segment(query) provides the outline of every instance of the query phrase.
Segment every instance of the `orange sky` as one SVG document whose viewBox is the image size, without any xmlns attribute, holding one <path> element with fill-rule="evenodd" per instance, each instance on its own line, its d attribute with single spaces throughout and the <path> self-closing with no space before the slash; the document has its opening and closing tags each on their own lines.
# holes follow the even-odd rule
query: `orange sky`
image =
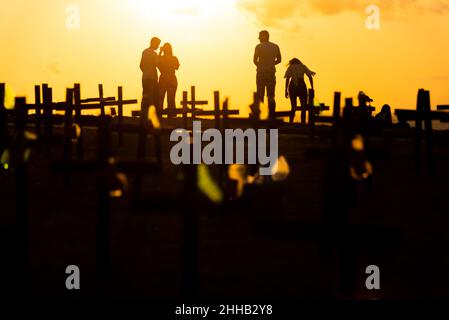
<svg viewBox="0 0 449 320">
<path fill-rule="evenodd" d="M 331 104 L 334 90 L 342 91 L 344 97 L 356 96 L 359 90 L 363 90 L 375 99 L 375 105 L 389 103 L 394 107 L 414 107 L 417 90 L 422 87 L 431 90 L 432 104 L 449 104 L 449 7 L 447 1 L 427 0 L 366 1 L 362 0 L 310 0 L 306 1 L 286 0 L 75 0 L 68 1 L 54 0 L 19 0 L 4 3 L 0 12 L 0 38 L 1 44 L 0 81 L 5 82 L 19 95 L 26 95 L 32 100 L 34 84 L 47 82 L 55 89 L 55 97 L 60 100 L 64 95 L 64 88 L 76 82 L 82 83 L 83 97 L 97 96 L 97 83 L 104 83 L 106 95 L 115 95 L 117 85 L 123 85 L 126 98 L 140 98 L 141 90 L 139 63 L 142 50 L 147 47 L 150 37 L 156 35 L 172 44 L 181 64 L 178 77 L 180 83 L 177 100 L 181 99 L 181 92 L 196 84 L 199 98 L 212 100 L 212 91 L 217 90 L 231 98 L 231 107 L 240 109 L 246 114 L 255 86 L 255 68 L 251 61 L 259 30 L 268 29 L 272 35 L 272 41 L 280 45 L 284 61 L 278 68 L 277 98 L 280 109 L 288 108 L 288 102 L 283 96 L 283 75 L 289 58 L 298 57 L 316 73 L 317 100 Z M 365 26 L 365 7 L 373 2 L 381 7 L 381 30 L 368 30 Z M 80 30 L 66 29 L 67 6 L 72 4 L 80 7 Z"/>
</svg>

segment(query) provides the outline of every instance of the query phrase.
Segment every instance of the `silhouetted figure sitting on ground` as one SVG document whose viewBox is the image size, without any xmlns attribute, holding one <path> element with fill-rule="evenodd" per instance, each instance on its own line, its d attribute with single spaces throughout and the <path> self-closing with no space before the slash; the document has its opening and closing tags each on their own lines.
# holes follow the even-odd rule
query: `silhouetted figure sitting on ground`
<svg viewBox="0 0 449 320">
<path fill-rule="evenodd" d="M 150 106 L 155 106 L 158 111 L 160 110 L 159 103 L 158 73 L 157 69 L 158 63 L 158 55 L 155 51 L 160 47 L 161 40 L 154 36 L 151 40 L 150 47 L 143 51 L 141 60 L 140 64 L 140 68 L 143 73 L 142 79 L 143 93 L 142 101 L 141 106 L 141 119 L 148 119 L 148 110 Z"/>
<path fill-rule="evenodd" d="M 285 96 L 287 99 L 290 98 L 292 111 L 290 118 L 290 122 L 293 123 L 296 109 L 297 107 L 297 99 L 299 98 L 302 109 L 301 112 L 301 123 L 305 124 L 306 120 L 306 110 L 308 99 L 308 92 L 306 84 L 304 80 L 304 75 L 307 75 L 312 89 L 314 89 L 313 77 L 316 73 L 312 71 L 298 59 L 296 57 L 290 61 L 287 69 L 285 75 L 286 82 L 285 83 Z"/>
<path fill-rule="evenodd" d="M 385 104 L 382 108 L 380 112 L 375 117 L 375 121 L 377 125 L 381 128 L 390 128 L 392 125 L 392 118 L 391 107 L 387 104 Z"/>
<path fill-rule="evenodd" d="M 277 69 L 274 67 L 282 61 L 281 54 L 279 46 L 269 41 L 269 32 L 264 30 L 259 33 L 260 44 L 256 45 L 254 56 L 254 63 L 257 67 L 257 93 L 261 102 L 264 102 L 265 92 L 266 89 L 268 100 L 269 114 L 270 118 L 274 118 L 274 115 L 276 107 L 275 96 L 276 78 L 275 74 Z"/>
<path fill-rule="evenodd" d="M 169 111 L 168 117 L 175 116 L 174 112 L 176 108 L 176 93 L 178 85 L 176 74 L 176 70 L 179 70 L 180 64 L 178 59 L 175 55 L 174 57 L 172 47 L 168 42 L 161 48 L 160 55 L 158 61 L 158 67 L 160 72 L 159 85 L 159 103 L 161 110 L 164 107 L 165 95 L 167 95 L 168 113 Z"/>
</svg>

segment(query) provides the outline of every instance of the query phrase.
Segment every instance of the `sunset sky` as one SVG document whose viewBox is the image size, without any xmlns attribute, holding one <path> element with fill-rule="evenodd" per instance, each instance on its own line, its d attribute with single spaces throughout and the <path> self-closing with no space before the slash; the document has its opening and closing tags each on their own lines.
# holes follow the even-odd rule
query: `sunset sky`
<svg viewBox="0 0 449 320">
<path fill-rule="evenodd" d="M 279 109 L 286 109 L 290 103 L 283 96 L 283 77 L 289 58 L 298 57 L 316 73 L 316 94 L 319 101 L 331 104 L 334 90 L 342 91 L 344 97 L 356 96 L 360 89 L 375 99 L 375 105 L 391 104 L 393 108 L 414 107 L 418 88 L 431 89 L 432 105 L 449 103 L 449 3 L 443 0 L 341 0 L 160 0 L 45 0 L 37 1 L 27 0 L 7 1 L 3 0 L 0 11 L 0 39 L 1 43 L 0 82 L 5 82 L 18 94 L 33 98 L 33 85 L 46 82 L 54 88 L 56 100 L 63 99 L 65 87 L 80 81 L 84 98 L 97 96 L 97 83 L 104 83 L 106 95 L 115 95 L 117 85 L 123 85 L 126 98 L 141 98 L 141 74 L 139 67 L 141 53 L 147 46 L 152 35 L 172 44 L 181 64 L 178 74 L 179 84 L 177 100 L 181 100 L 181 92 L 193 85 L 197 86 L 198 98 L 212 100 L 214 90 L 220 90 L 223 96 L 229 96 L 232 108 L 240 108 L 245 114 L 255 88 L 255 69 L 252 59 L 259 32 L 263 28 L 270 31 L 272 41 L 280 46 L 284 61 L 277 69 L 277 98 Z M 377 4 L 381 10 L 381 30 L 368 30 L 365 25 L 367 5 Z M 67 30 L 66 23 L 69 15 L 66 11 L 71 4 L 80 8 L 80 30 Z"/>
</svg>

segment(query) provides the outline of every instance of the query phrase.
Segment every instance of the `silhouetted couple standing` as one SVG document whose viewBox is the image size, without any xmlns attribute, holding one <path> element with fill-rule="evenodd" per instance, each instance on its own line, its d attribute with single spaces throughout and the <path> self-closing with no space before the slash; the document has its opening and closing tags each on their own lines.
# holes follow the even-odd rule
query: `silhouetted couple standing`
<svg viewBox="0 0 449 320">
<path fill-rule="evenodd" d="M 268 98 L 269 117 L 274 119 L 276 107 L 275 97 L 276 79 L 276 67 L 282 60 L 280 49 L 278 45 L 269 41 L 270 37 L 269 32 L 265 30 L 259 33 L 260 44 L 256 45 L 254 56 L 254 63 L 257 67 L 257 74 L 256 78 L 257 86 L 257 94 L 261 102 L 264 102 L 265 92 Z M 286 83 L 285 88 L 285 94 L 286 98 L 290 98 L 292 111 L 292 115 L 289 120 L 293 123 L 295 111 L 297 107 L 297 99 L 299 98 L 301 107 L 306 108 L 308 94 L 306 85 L 304 81 L 304 75 L 308 75 L 313 90 L 313 77 L 315 73 L 311 71 L 298 59 L 294 58 L 290 62 L 287 70 L 285 74 Z M 301 113 L 301 122 L 305 124 L 306 116 L 306 112 L 304 108 Z"/>
<path fill-rule="evenodd" d="M 176 116 L 173 112 L 176 107 L 176 93 L 178 85 L 176 73 L 180 66 L 178 58 L 173 55 L 172 47 L 169 43 L 165 43 L 161 48 L 159 54 L 155 51 L 159 49 L 161 41 L 158 37 L 151 38 L 150 47 L 143 51 L 140 66 L 143 73 L 142 79 L 143 95 L 141 109 L 141 116 L 144 120 L 148 118 L 148 110 L 151 105 L 155 106 L 160 118 L 166 95 L 167 100 L 169 116 Z M 158 78 L 158 69 L 161 75 Z"/>
</svg>

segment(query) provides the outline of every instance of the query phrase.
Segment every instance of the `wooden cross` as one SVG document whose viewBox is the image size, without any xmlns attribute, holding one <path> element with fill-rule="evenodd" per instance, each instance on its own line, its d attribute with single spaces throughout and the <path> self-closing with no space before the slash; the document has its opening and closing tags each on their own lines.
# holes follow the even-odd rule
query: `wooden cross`
<svg viewBox="0 0 449 320">
<path fill-rule="evenodd" d="M 128 105 L 137 104 L 139 100 L 135 99 L 123 100 L 123 87 L 119 86 L 118 89 L 117 100 L 113 97 L 103 98 L 103 86 L 99 83 L 99 98 L 86 99 L 82 100 L 80 92 L 80 84 L 75 84 L 74 91 L 75 89 L 75 104 L 76 116 L 75 120 L 77 123 L 81 123 L 81 110 L 96 110 L 100 109 L 101 115 L 105 115 L 105 106 L 117 106 L 118 110 L 118 132 L 119 146 L 123 146 L 124 142 L 123 133 L 123 106 Z"/>
<path fill-rule="evenodd" d="M 230 115 L 238 115 L 240 110 L 231 110 L 227 109 L 226 111 L 220 109 L 220 95 L 219 91 L 214 91 L 214 110 L 206 110 L 198 109 L 197 106 L 206 105 L 208 104 L 208 101 L 196 101 L 196 89 L 193 85 L 191 88 L 191 100 L 188 99 L 188 92 L 186 91 L 183 92 L 183 97 L 181 103 L 182 108 L 173 110 L 164 110 L 160 113 L 163 115 L 173 114 L 177 115 L 181 114 L 183 118 L 183 122 L 184 128 L 189 128 L 189 120 L 195 120 L 199 117 L 204 116 L 213 116 L 215 121 L 215 126 L 217 129 L 220 127 L 221 119 L 225 119 Z M 191 116 L 189 119 L 189 114 Z"/>
<path fill-rule="evenodd" d="M 432 120 L 449 121 L 449 113 L 442 111 L 447 110 L 445 106 L 439 106 L 438 111 L 432 111 L 430 101 L 430 92 L 420 88 L 418 92 L 416 110 L 412 110 L 396 109 L 395 113 L 400 121 L 415 121 L 414 149 L 415 157 L 415 168 L 417 173 L 421 173 L 422 161 L 421 151 L 422 149 L 423 127 L 424 125 L 424 131 L 425 151 L 428 172 L 430 176 L 435 176 L 435 165 L 433 144 L 433 133 Z"/>
<path fill-rule="evenodd" d="M 183 102 L 182 100 L 181 104 L 183 107 L 183 111 L 186 111 L 186 108 L 192 116 L 192 120 L 195 120 L 197 115 L 196 114 L 198 110 L 197 111 L 197 106 L 203 106 L 208 104 L 208 101 L 205 100 L 201 101 L 197 101 L 196 98 L 196 88 L 195 86 L 191 86 L 191 93 L 190 102 L 187 98 L 187 92 L 183 92 Z M 188 110 L 188 106 L 190 106 L 190 110 Z"/>
<path fill-rule="evenodd" d="M 189 101 L 187 91 L 183 91 L 182 96 L 183 97 L 181 103 L 182 108 L 180 109 L 170 110 L 166 109 L 161 111 L 161 115 L 177 115 L 181 114 L 183 116 L 184 126 L 186 129 L 188 122 L 189 114 L 191 114 L 192 121 L 196 119 L 197 109 L 196 107 L 202 105 L 207 105 L 209 101 L 203 100 L 205 101 L 196 101 L 196 87 L 191 85 L 191 98 Z"/>
<path fill-rule="evenodd" d="M 220 95 L 219 91 L 214 91 L 214 110 L 207 111 L 205 110 L 196 110 L 196 117 L 205 116 L 214 116 L 215 124 L 215 128 L 220 130 L 220 128 L 227 128 L 226 124 L 228 119 L 230 115 L 238 115 L 240 110 L 229 110 L 229 100 L 226 98 L 222 105 L 222 109 L 220 109 Z"/>
<path fill-rule="evenodd" d="M 42 136 L 43 144 L 47 154 L 50 154 L 50 148 L 53 137 L 53 126 L 55 118 L 53 112 L 56 111 L 65 111 L 66 102 L 53 102 L 53 94 L 52 89 L 46 84 L 42 84 L 42 102 L 41 99 L 41 93 L 40 86 L 35 86 L 35 104 L 26 104 L 25 108 L 28 110 L 35 110 L 36 131 L 38 136 Z M 103 85 L 99 83 L 99 97 L 95 98 L 81 99 L 81 91 L 80 84 L 74 84 L 74 101 L 73 108 L 75 112 L 75 123 L 81 126 L 83 123 L 82 110 L 100 110 L 101 115 L 105 115 L 105 107 L 110 106 L 118 106 L 118 125 L 117 130 L 118 132 L 119 146 L 123 146 L 124 141 L 123 136 L 123 107 L 126 105 L 137 104 L 137 99 L 123 100 L 123 87 L 119 86 L 117 100 L 113 97 L 104 97 L 103 90 Z M 77 152 L 79 158 L 83 157 L 82 143 L 83 139 L 81 135 Z M 42 134 L 42 123 L 45 128 Z"/>
</svg>

